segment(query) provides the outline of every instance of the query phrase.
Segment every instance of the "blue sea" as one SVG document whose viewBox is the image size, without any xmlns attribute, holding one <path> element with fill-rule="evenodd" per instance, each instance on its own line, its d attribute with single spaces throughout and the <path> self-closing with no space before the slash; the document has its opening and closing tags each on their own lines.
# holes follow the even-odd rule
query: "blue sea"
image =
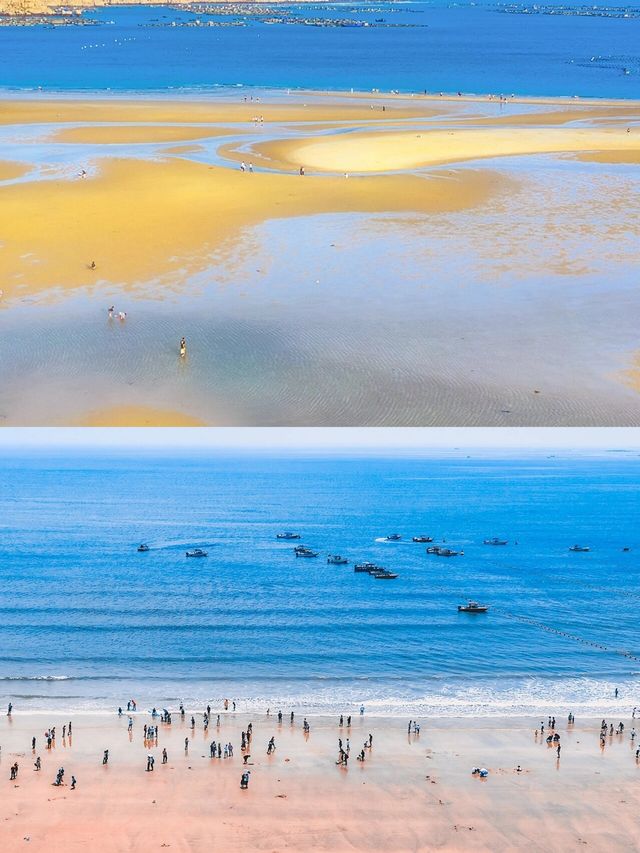
<svg viewBox="0 0 640 853">
<path fill-rule="evenodd" d="M 364 703 L 370 713 L 468 715 L 548 713 L 607 714 L 640 703 L 640 642 L 638 632 L 640 534 L 638 529 L 640 457 L 614 452 L 600 458 L 530 455 L 518 460 L 458 452 L 429 458 L 321 457 L 250 455 L 99 454 L 95 452 L 11 454 L 4 450 L 0 478 L 0 701 L 25 709 L 110 710 L 134 697 L 142 709 L 236 699 L 239 709 L 294 708 L 308 712 L 348 711 Z M 425 545 L 411 542 L 413 535 L 429 535 L 465 553 L 452 559 L 427 555 Z M 386 582 L 352 571 L 357 560 L 374 560 L 400 575 Z M 275 539 L 282 530 L 296 530 L 319 557 L 297 560 L 291 543 Z M 459 614 L 456 607 L 471 597 L 492 606 L 486 615 Z M 187 559 L 184 551 L 197 546 L 209 551 L 207 559 Z M 349 566 L 327 565 L 329 552 L 349 558 Z M 507 538 L 506 546 L 484 545 L 484 538 Z M 570 553 L 573 543 L 590 545 L 589 553 Z M 391 532 L 403 535 L 400 542 L 383 541 Z M 149 553 L 136 552 L 141 541 L 150 544 Z"/>
<path fill-rule="evenodd" d="M 219 87 L 295 88 L 419 92 L 513 93 L 521 95 L 571 95 L 625 98 L 640 98 L 640 7 L 636 4 L 583 3 L 572 0 L 559 4 L 468 2 L 316 3 L 266 5 L 259 13 L 235 4 L 210 6 L 193 11 L 156 7 L 110 7 L 84 12 L 85 26 L 0 26 L 0 87 L 7 89 L 41 89 L 48 91 L 208 92 Z"/>
</svg>

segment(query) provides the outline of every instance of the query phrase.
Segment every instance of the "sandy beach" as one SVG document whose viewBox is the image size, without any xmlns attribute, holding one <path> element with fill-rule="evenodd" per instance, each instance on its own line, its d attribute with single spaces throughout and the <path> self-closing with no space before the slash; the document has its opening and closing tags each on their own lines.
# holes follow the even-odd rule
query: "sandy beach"
<svg viewBox="0 0 640 853">
<path fill-rule="evenodd" d="M 171 725 L 159 724 L 158 742 L 144 742 L 143 725 L 153 723 L 150 713 L 134 713 L 133 731 L 128 734 L 128 715 L 72 715 L 73 737 L 60 737 L 67 717 L 15 712 L 0 724 L 2 796 L 0 843 L 7 852 L 27 848 L 38 851 L 146 851 L 157 848 L 184 850 L 390 850 L 566 851 L 584 846 L 596 851 L 637 849 L 640 839 L 636 818 L 640 797 L 637 790 L 638 766 L 628 720 L 625 733 L 599 741 L 599 720 L 556 723 L 563 753 L 533 733 L 541 721 L 532 719 L 422 720 L 420 734 L 407 734 L 407 720 L 361 717 L 355 710 L 351 727 L 339 727 L 337 718 L 309 718 L 310 734 L 303 733 L 303 713 L 297 712 L 292 726 L 287 708 L 282 725 L 272 716 L 223 712 L 219 728 L 214 707 L 209 730 L 204 733 L 202 712 L 195 713 L 196 727 L 191 729 L 189 708 L 183 721 L 176 710 Z M 250 787 L 243 791 L 239 786 L 243 761 L 239 738 L 252 721 L 253 737 L 249 751 Z M 235 746 L 233 758 L 210 759 L 210 740 Z M 348 768 L 337 765 L 338 738 L 351 740 Z M 42 734 L 51 726 L 57 727 L 54 748 L 48 750 Z M 371 733 L 374 747 L 365 750 L 364 763 L 355 757 Z M 474 766 L 487 767 L 489 776 L 481 780 L 470 772 Z M 9 781 L 9 767 L 16 760 L 20 768 L 17 781 Z M 66 770 L 62 787 L 53 785 L 59 766 Z M 148 754 L 155 756 L 154 772 L 145 772 Z M 267 756 L 267 742 L 273 735 L 277 751 Z M 41 756 L 42 771 L 34 771 L 35 756 Z M 103 749 L 109 749 L 109 764 L 102 766 Z M 168 763 L 162 764 L 162 748 L 167 749 Z M 71 775 L 76 776 L 77 788 L 70 790 Z"/>
</svg>

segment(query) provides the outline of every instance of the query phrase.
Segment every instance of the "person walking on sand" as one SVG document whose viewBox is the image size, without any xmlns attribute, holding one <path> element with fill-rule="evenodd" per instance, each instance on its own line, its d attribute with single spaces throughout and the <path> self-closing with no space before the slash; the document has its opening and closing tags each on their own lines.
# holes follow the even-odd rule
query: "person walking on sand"
<svg viewBox="0 0 640 853">
<path fill-rule="evenodd" d="M 9 702 L 7 712 L 7 716 L 11 716 L 12 712 L 13 706 L 11 702 Z"/>
<path fill-rule="evenodd" d="M 562 744 L 558 743 L 557 748 L 557 758 L 560 758 L 561 749 L 561 745 Z"/>
<path fill-rule="evenodd" d="M 185 737 L 185 741 L 184 745 L 185 753 L 188 752 L 189 741 L 189 737 Z"/>
<path fill-rule="evenodd" d="M 17 779 L 18 771 L 18 763 L 16 762 L 11 766 L 10 771 L 10 780 L 12 781 Z"/>
<path fill-rule="evenodd" d="M 77 783 L 76 777 L 73 774 L 71 777 L 71 784 L 70 788 L 71 790 L 75 790 Z"/>
<path fill-rule="evenodd" d="M 32 737 L 32 750 L 35 750 L 36 746 L 36 738 L 34 737 Z"/>
<path fill-rule="evenodd" d="M 271 755 L 275 750 L 276 749 L 275 742 L 275 737 L 274 739 L 273 735 L 269 741 L 267 751 L 267 755 Z"/>
<path fill-rule="evenodd" d="M 102 765 L 107 765 L 109 760 L 109 750 L 105 749 L 103 755 Z"/>
<path fill-rule="evenodd" d="M 37 756 L 34 765 L 35 771 L 40 771 L 41 769 L 41 760 L 40 756 Z"/>
<path fill-rule="evenodd" d="M 186 356 L 186 340 L 184 336 L 181 338 L 180 345 L 180 357 L 183 358 Z"/>
</svg>

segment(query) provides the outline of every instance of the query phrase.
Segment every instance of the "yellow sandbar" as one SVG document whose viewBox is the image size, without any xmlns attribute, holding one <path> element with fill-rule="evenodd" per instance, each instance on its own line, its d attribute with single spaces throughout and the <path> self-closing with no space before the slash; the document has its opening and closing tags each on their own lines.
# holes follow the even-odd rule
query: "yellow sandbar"
<svg viewBox="0 0 640 853">
<path fill-rule="evenodd" d="M 252 149 L 256 156 L 278 168 L 293 169 L 303 166 L 308 170 L 332 172 L 383 172 L 496 157 L 560 153 L 604 151 L 638 151 L 640 132 L 628 133 L 623 128 L 562 128 L 535 128 L 430 130 L 383 133 L 357 133 L 314 138 L 281 140 L 255 144 Z"/>
<path fill-rule="evenodd" d="M 120 125 L 104 126 L 96 125 L 65 128 L 57 131 L 47 138 L 47 142 L 85 144 L 130 144 L 176 142 L 198 140 L 228 134 L 230 130 L 214 127 L 194 127 L 170 125 Z"/>
<path fill-rule="evenodd" d="M 139 405 L 120 405 L 91 411 L 77 421 L 76 425 L 88 427 L 142 427 L 146 426 L 167 427 L 197 427 L 207 425 L 202 420 L 182 412 Z"/>
</svg>

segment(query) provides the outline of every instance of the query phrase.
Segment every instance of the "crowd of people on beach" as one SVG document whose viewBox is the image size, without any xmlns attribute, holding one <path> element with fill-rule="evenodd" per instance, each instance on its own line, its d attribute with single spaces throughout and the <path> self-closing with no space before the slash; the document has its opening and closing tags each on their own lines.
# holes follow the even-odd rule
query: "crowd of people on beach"
<svg viewBox="0 0 640 853">
<path fill-rule="evenodd" d="M 172 712 L 164 707 L 161 711 L 154 707 L 150 712 L 152 723 L 144 722 L 142 727 L 143 743 L 146 750 L 146 772 L 154 772 L 156 758 L 150 750 L 158 745 L 161 723 L 168 726 L 172 725 Z M 341 713 L 337 721 L 338 735 L 338 753 L 335 765 L 348 769 L 351 751 L 352 715 Z M 555 715 L 550 715 L 534 730 L 534 739 L 555 749 L 559 767 L 561 748 L 561 737 Z M 601 749 L 616 736 L 621 739 L 626 731 L 624 721 L 615 724 L 602 718 L 599 735 Z M 209 744 L 209 759 L 234 759 L 233 742 L 214 739 Z M 249 722 L 240 734 L 240 750 L 244 767 L 251 763 L 251 748 L 253 736 L 253 723 Z M 134 719 L 133 714 L 137 713 L 137 702 L 132 699 L 126 703 L 128 740 L 133 741 Z M 364 762 L 373 750 L 374 735 L 370 731 L 356 757 L 357 761 Z M 411 743 L 420 735 L 420 722 L 411 718 L 407 725 L 407 734 Z M 212 719 L 212 707 L 208 703 L 202 712 L 202 732 L 206 735 Z M 52 725 L 45 730 L 44 737 L 48 751 L 55 747 L 56 726 Z M 36 755 L 37 739 L 34 735 L 31 740 L 35 772 L 42 769 L 41 757 Z M 72 720 L 62 725 L 62 738 L 65 745 L 67 738 L 71 747 L 72 729 Z M 57 771 L 53 785 L 59 787 L 65 785 L 65 768 L 61 766 Z M 272 733 L 267 742 L 266 753 L 271 758 L 276 752 L 276 737 Z M 235 712 L 237 707 L 235 700 L 224 699 L 222 703 L 224 712 Z M 476 766 L 472 770 L 472 774 L 484 779 L 490 774 L 487 768 Z M 243 770 L 240 782 L 241 789 L 248 789 L 250 770 Z M 10 782 L 18 779 L 19 765 L 15 760 L 10 767 Z M 196 713 L 191 713 L 189 721 L 192 740 L 197 727 Z M 302 730 L 306 740 L 310 735 L 311 727 L 305 715 L 302 724 Z M 575 724 L 575 716 L 571 711 L 567 717 L 567 730 L 571 731 Z M 102 765 L 109 765 L 110 748 L 104 748 L 102 755 Z M 182 724 L 186 723 L 186 712 L 184 704 L 180 703 L 178 711 Z M 163 746 L 161 754 L 161 764 L 166 765 L 169 759 L 167 749 Z M 629 734 L 631 745 L 635 746 L 636 730 L 633 725 Z M 284 718 L 282 710 L 278 710 L 276 715 L 278 726 L 282 726 Z M 295 713 L 292 709 L 288 715 L 289 725 L 295 726 Z M 190 743 L 190 736 L 184 738 L 184 752 L 188 754 Z M 221 713 L 217 713 L 215 725 L 218 731 L 222 721 Z M 75 791 L 77 784 L 76 777 L 71 775 L 70 788 Z M 640 765 L 640 746 L 635 751 L 636 762 Z M 10 701 L 6 716 L 12 717 L 13 705 Z M 124 715 L 123 708 L 119 705 L 117 712 L 119 719 Z M 519 773 L 526 772 L 520 764 L 514 770 Z M 638 709 L 635 705 L 631 713 L 634 721 Z M 272 717 L 271 708 L 266 711 L 267 721 Z M 360 706 L 360 717 L 364 717 L 365 707 Z M 350 736 L 343 737 L 344 728 Z M 618 689 L 614 694 L 618 699 Z"/>
</svg>

